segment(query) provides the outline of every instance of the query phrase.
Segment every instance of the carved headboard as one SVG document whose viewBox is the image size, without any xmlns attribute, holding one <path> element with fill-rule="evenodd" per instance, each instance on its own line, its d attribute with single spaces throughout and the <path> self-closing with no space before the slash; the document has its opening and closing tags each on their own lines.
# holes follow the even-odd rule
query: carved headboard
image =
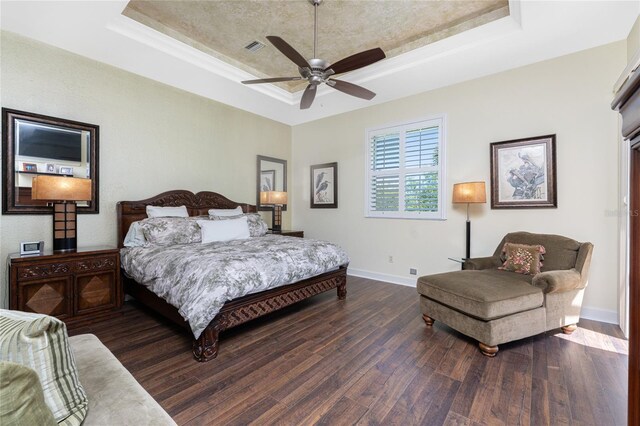
<svg viewBox="0 0 640 426">
<path fill-rule="evenodd" d="M 134 201 L 121 201 L 117 203 L 117 218 L 118 222 L 117 233 L 118 247 L 122 249 L 124 239 L 132 223 L 147 218 L 146 211 L 146 205 L 159 206 L 178 206 L 185 205 L 188 211 L 190 216 L 208 215 L 208 209 L 232 209 L 240 206 L 245 213 L 253 212 L 257 212 L 256 206 L 244 203 L 239 203 L 232 201 L 217 193 L 213 192 L 203 191 L 196 194 L 186 190 L 172 190 L 144 200 Z"/>
</svg>

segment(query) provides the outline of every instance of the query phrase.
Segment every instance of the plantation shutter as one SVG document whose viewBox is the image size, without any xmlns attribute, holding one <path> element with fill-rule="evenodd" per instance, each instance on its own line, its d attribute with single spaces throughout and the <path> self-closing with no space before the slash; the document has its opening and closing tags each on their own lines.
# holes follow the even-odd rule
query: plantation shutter
<svg viewBox="0 0 640 426">
<path fill-rule="evenodd" d="M 443 140 L 443 117 L 404 125 L 375 130 L 368 133 L 368 149 L 367 198 L 366 215 L 373 217 L 387 217 L 441 219 L 444 215 L 442 198 L 443 192 L 441 183 L 443 174 L 442 166 Z"/>
<path fill-rule="evenodd" d="M 373 137 L 371 143 L 371 160 L 370 169 L 378 173 L 372 174 L 370 185 L 370 208 L 375 211 L 398 211 L 399 205 L 399 195 L 400 183 L 398 171 L 400 166 L 400 133 L 392 133 Z"/>
</svg>

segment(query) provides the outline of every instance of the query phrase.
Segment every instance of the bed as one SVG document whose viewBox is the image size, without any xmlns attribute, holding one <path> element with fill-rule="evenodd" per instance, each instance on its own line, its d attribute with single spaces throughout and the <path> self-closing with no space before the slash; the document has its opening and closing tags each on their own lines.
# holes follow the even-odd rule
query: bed
<svg viewBox="0 0 640 426">
<path fill-rule="evenodd" d="M 225 302 L 218 312 L 193 342 L 193 356 L 197 361 L 205 362 L 217 357 L 219 345 L 218 341 L 220 332 L 275 311 L 328 290 L 337 289 L 338 300 L 346 299 L 346 280 L 347 262 L 334 269 L 300 281 L 236 298 Z M 204 191 L 196 194 L 183 190 L 173 190 L 144 200 L 134 201 L 122 201 L 117 203 L 117 234 L 119 248 L 124 248 L 124 240 L 132 223 L 146 219 L 146 206 L 186 206 L 190 216 L 198 216 L 207 215 L 209 209 L 231 209 L 240 206 L 244 213 L 254 213 L 258 211 L 253 205 L 234 202 L 217 193 Z M 193 329 L 175 307 L 124 272 L 124 269 L 121 274 L 125 292 L 136 299 L 142 304 L 188 330 Z M 283 239 L 296 237 L 269 237 Z"/>
</svg>

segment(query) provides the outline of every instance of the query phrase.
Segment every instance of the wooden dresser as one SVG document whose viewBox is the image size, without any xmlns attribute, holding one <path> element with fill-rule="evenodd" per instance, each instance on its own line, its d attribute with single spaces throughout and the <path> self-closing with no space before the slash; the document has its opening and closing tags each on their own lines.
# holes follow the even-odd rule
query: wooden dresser
<svg viewBox="0 0 640 426">
<path fill-rule="evenodd" d="M 119 249 L 111 247 L 89 247 L 79 249 L 73 252 L 58 252 L 46 251 L 42 255 L 24 256 L 17 254 L 11 254 L 8 259 L 9 279 L 9 299 L 10 309 L 48 314 L 59 318 L 69 324 L 92 321 L 115 314 L 122 306 L 123 296 L 120 280 L 120 268 Z"/>
<path fill-rule="evenodd" d="M 287 230 L 283 230 L 279 232 L 268 231 L 269 234 L 271 234 L 287 236 L 295 237 L 304 238 L 304 231 Z"/>
</svg>

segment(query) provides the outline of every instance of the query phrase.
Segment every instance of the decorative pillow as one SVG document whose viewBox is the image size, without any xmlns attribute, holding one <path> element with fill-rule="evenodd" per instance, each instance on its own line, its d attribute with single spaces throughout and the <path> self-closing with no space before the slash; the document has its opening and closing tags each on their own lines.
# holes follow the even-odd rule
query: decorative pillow
<svg viewBox="0 0 640 426">
<path fill-rule="evenodd" d="M 186 206 L 182 205 L 184 206 L 172 207 L 146 206 L 146 213 L 148 218 L 165 217 L 190 217 L 188 212 Z"/>
<path fill-rule="evenodd" d="M 546 249 L 541 245 L 527 245 L 511 243 L 506 243 L 503 247 L 502 251 L 506 259 L 503 264 L 499 269 L 523 274 L 532 275 L 538 274 L 543 264 L 542 262 Z"/>
<path fill-rule="evenodd" d="M 268 225 L 264 221 L 261 216 L 257 213 L 250 213 L 246 214 L 232 216 L 219 216 L 211 215 L 209 219 L 216 220 L 223 220 L 236 219 L 242 217 L 246 217 L 248 224 L 251 237 L 258 237 L 262 236 L 266 234 L 268 230 Z"/>
<path fill-rule="evenodd" d="M 68 344 L 68 338 L 65 324 L 61 321 L 47 315 L 0 309 L 0 360 L 13 362 L 29 367 L 37 372 L 43 391 L 45 401 L 58 424 L 68 426 L 80 425 L 87 413 L 88 403 L 86 395 L 79 381 L 75 360 Z"/>
<path fill-rule="evenodd" d="M 157 218 L 145 219 L 139 222 L 141 228 L 147 243 L 154 245 L 169 245 L 197 243 L 201 242 L 201 235 L 200 228 L 197 222 L 186 218 L 176 217 L 159 217 Z"/>
<path fill-rule="evenodd" d="M 135 247 L 144 246 L 147 242 L 145 237 L 141 225 L 140 227 L 140 222 L 137 221 L 132 223 L 125 237 L 123 244 L 126 247 Z"/>
<path fill-rule="evenodd" d="M 220 217 L 227 216 L 235 216 L 242 215 L 243 211 L 241 207 L 239 206 L 238 206 L 234 209 L 212 209 L 208 210 L 208 214 L 211 216 L 216 216 Z"/>
<path fill-rule="evenodd" d="M 239 218 L 224 220 L 213 220 L 197 221 L 201 228 L 202 238 L 202 243 L 207 243 L 217 241 L 227 241 L 241 239 L 245 239 L 250 237 L 248 222 L 246 217 L 239 217 Z"/>
<path fill-rule="evenodd" d="M 0 425 L 37 425 L 56 426 L 57 424 L 50 409 L 45 403 L 43 391 L 38 375 L 33 369 L 17 363 L 0 361 L 0 387 L 1 391 L 0 406 Z"/>
</svg>

